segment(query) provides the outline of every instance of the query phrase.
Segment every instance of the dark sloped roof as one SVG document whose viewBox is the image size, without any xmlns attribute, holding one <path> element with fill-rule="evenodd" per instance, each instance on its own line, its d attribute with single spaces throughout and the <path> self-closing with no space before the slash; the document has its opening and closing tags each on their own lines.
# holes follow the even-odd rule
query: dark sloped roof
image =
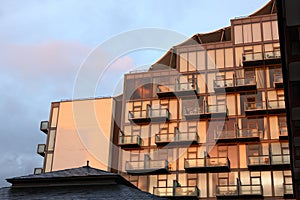
<svg viewBox="0 0 300 200">
<path fill-rule="evenodd" d="M 0 200 L 44 200 L 61 200 L 59 199 L 68 200 L 80 199 L 99 200 L 153 200 L 161 200 L 165 199 L 153 195 L 149 193 L 143 192 L 138 189 L 130 187 L 120 184 L 116 185 L 110 185 L 88 186 L 57 187 L 43 188 L 0 188 Z"/>
<path fill-rule="evenodd" d="M 59 178 L 77 177 L 96 176 L 117 176 L 119 175 L 109 172 L 105 171 L 87 166 L 83 166 L 83 167 L 68 169 L 50 172 L 39 174 L 34 174 L 7 179 L 7 181 L 11 183 L 16 180 L 35 179 L 40 179 Z"/>
</svg>

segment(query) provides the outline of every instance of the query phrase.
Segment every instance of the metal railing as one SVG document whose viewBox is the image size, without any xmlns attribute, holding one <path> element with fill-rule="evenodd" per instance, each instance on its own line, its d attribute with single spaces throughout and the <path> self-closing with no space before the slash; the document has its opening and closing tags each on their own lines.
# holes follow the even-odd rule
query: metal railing
<svg viewBox="0 0 300 200">
<path fill-rule="evenodd" d="M 258 155 L 256 156 L 248 156 L 248 166 L 266 165 L 270 165 L 270 156 L 268 155 Z"/>
<path fill-rule="evenodd" d="M 266 102 L 264 101 L 260 101 L 256 102 L 245 102 L 245 111 L 249 111 L 260 110 L 266 110 Z"/>
<path fill-rule="evenodd" d="M 142 119 L 153 118 L 164 117 L 169 119 L 170 115 L 169 110 L 167 109 L 151 109 L 147 110 L 133 111 L 129 111 L 128 116 L 129 119 Z"/>
<path fill-rule="evenodd" d="M 238 196 L 239 192 L 238 189 L 238 185 L 217 185 L 216 188 L 216 195 L 219 196 L 217 195 L 226 196 Z"/>
<path fill-rule="evenodd" d="M 243 60 L 244 62 L 251 61 L 265 60 L 272 59 L 276 59 L 281 58 L 281 55 L 280 50 L 276 50 L 272 51 L 268 51 L 263 53 L 262 52 L 258 52 L 252 53 L 254 52 L 244 53 L 243 56 Z"/>
<path fill-rule="evenodd" d="M 171 142 L 175 141 L 175 134 L 173 133 L 158 133 L 160 134 L 156 134 L 155 137 L 155 143 Z"/>
<path fill-rule="evenodd" d="M 255 75 L 254 77 L 240 78 L 236 78 L 236 79 L 235 83 L 236 87 L 243 86 L 252 85 L 256 85 L 256 80 Z"/>
<path fill-rule="evenodd" d="M 237 136 L 237 131 L 235 130 L 224 130 L 220 131 L 216 131 L 215 135 L 215 139 L 235 139 Z"/>
<path fill-rule="evenodd" d="M 267 101 L 267 103 L 268 107 L 267 107 L 269 110 L 274 109 L 285 109 L 285 101 L 283 100 L 271 100 Z"/>
<path fill-rule="evenodd" d="M 216 195 L 219 196 L 240 196 L 257 195 L 263 195 L 263 189 L 262 185 L 217 185 L 216 190 Z"/>
<path fill-rule="evenodd" d="M 238 132 L 238 138 L 250 138 L 257 137 L 261 138 L 263 131 L 260 131 L 256 129 L 239 129 Z"/>
<path fill-rule="evenodd" d="M 240 185 L 239 188 L 239 195 L 263 195 L 263 189 L 262 185 Z"/>
<path fill-rule="evenodd" d="M 286 165 L 290 164 L 290 154 L 283 154 L 281 155 L 271 155 L 271 164 L 274 165 L 284 165 L 288 164 Z"/>
<path fill-rule="evenodd" d="M 159 85 L 157 87 L 157 93 L 172 92 L 179 92 L 183 91 L 196 90 L 197 92 L 198 88 L 197 83 L 191 83 L 188 82 L 184 83 L 177 83 L 173 84 Z"/>
<path fill-rule="evenodd" d="M 232 79 L 224 79 L 220 80 L 214 80 L 214 87 L 217 88 L 232 87 L 234 87 L 234 80 Z"/>
<path fill-rule="evenodd" d="M 197 186 L 180 186 L 178 187 L 154 187 L 153 190 L 153 194 L 159 196 L 189 196 L 198 197 L 200 192 Z"/>
<path fill-rule="evenodd" d="M 120 135 L 119 140 L 119 145 L 124 145 L 135 144 L 141 146 L 142 144 L 142 140 L 140 136 L 138 135 Z"/>
<path fill-rule="evenodd" d="M 261 52 L 254 53 L 250 52 L 252 53 L 244 53 L 243 56 L 243 61 L 252 61 L 263 60 L 263 56 Z"/>
<path fill-rule="evenodd" d="M 130 171 L 149 170 L 168 169 L 168 161 L 166 160 L 149 160 L 147 161 L 126 161 L 125 165 L 125 169 L 126 171 Z"/>
<path fill-rule="evenodd" d="M 184 167 L 187 168 L 207 167 L 216 167 L 229 166 L 229 159 L 226 157 L 209 157 L 205 158 L 189 158 L 184 160 Z"/>
<path fill-rule="evenodd" d="M 269 51 L 264 53 L 264 59 L 267 59 L 265 60 L 270 59 L 276 59 L 281 58 L 281 55 L 280 50 L 276 50 L 274 51 Z"/>
<path fill-rule="evenodd" d="M 226 104 L 222 104 L 218 105 L 208 105 L 206 111 L 206 113 L 227 113 L 227 109 L 228 111 Z"/>
</svg>

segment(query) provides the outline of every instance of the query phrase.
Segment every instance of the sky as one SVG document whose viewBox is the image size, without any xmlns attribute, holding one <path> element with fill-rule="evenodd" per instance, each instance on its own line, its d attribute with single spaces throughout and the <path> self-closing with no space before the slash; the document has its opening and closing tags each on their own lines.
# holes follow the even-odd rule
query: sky
<svg viewBox="0 0 300 200">
<path fill-rule="evenodd" d="M 192 0 L 188 1 L 182 0 L 133 0 L 129 1 L 117 0 L 104 1 L 90 0 L 85 1 L 75 0 L 30 0 L 26 1 L 12 0 L 8 1 L 0 0 L 0 91 L 1 95 L 0 102 L 0 187 L 9 186 L 4 179 L 18 176 L 32 174 L 35 167 L 42 167 L 43 158 L 36 153 L 37 144 L 44 144 L 47 136 L 38 129 L 41 120 L 48 120 L 51 102 L 72 98 L 75 81 L 81 66 L 95 48 L 114 37 L 129 31 L 147 28 L 156 28 L 175 31 L 188 37 L 198 33 L 210 32 L 230 25 L 230 19 L 240 16 L 246 16 L 254 12 L 266 4 L 269 0 L 211 0 L 207 1 Z M 94 96 L 113 96 L 119 93 L 114 91 L 117 85 L 122 85 L 122 76 L 129 71 L 150 65 L 160 58 L 166 50 L 144 49 L 144 50 L 132 52 L 122 56 L 112 64 L 106 74 L 105 84 L 99 84 Z"/>
</svg>

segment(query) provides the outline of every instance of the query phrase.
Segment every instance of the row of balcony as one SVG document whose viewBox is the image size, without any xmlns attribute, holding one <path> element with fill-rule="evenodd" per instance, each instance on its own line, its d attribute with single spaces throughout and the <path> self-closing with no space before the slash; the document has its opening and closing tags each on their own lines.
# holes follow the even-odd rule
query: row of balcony
<svg viewBox="0 0 300 200">
<path fill-rule="evenodd" d="M 224 172 L 230 172 L 230 160 L 226 157 L 210 157 L 209 155 L 202 158 L 184 158 L 184 168 L 187 173 L 204 173 L 209 172 L 213 173 Z M 262 155 L 248 156 L 247 159 L 248 169 L 253 171 L 260 170 L 271 170 L 269 169 L 277 170 L 290 169 L 290 154 L 284 154 L 282 155 Z M 165 174 L 170 172 L 171 168 L 167 160 L 154 160 L 149 159 L 142 161 L 127 161 L 125 165 L 125 169 L 128 174 L 138 175 L 145 174 Z"/>
<path fill-rule="evenodd" d="M 235 130 L 223 130 L 215 132 L 215 140 L 217 144 L 220 143 L 246 142 L 259 142 L 264 136 L 264 132 L 260 130 L 256 129 L 240 129 L 236 126 Z M 158 146 L 163 146 L 170 145 L 168 146 L 177 145 L 185 145 L 197 144 L 201 142 L 199 136 L 197 132 L 181 132 L 176 126 L 174 133 L 161 133 L 155 134 L 155 144 Z M 124 148 L 138 148 L 143 146 L 143 139 L 138 135 L 125 135 L 121 130 L 118 145 Z M 281 127 L 280 130 L 279 140 L 287 140 L 288 138 L 287 127 Z"/>
<path fill-rule="evenodd" d="M 269 64 L 280 64 L 281 62 L 281 55 L 280 50 L 273 50 L 275 51 L 260 52 L 252 53 L 254 52 L 248 52 L 243 54 L 243 65 L 244 67 L 257 66 Z"/>
</svg>

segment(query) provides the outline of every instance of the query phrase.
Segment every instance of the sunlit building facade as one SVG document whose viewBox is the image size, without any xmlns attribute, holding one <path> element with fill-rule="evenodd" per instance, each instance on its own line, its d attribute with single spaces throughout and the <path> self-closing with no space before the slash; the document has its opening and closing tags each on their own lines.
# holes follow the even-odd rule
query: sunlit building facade
<svg viewBox="0 0 300 200">
<path fill-rule="evenodd" d="M 146 72 L 140 73 L 130 73 L 125 75 L 120 136 L 118 144 L 123 150 L 119 156 L 119 171 L 127 173 L 129 180 L 143 190 L 162 196 L 172 197 L 176 196 L 202 198 L 263 198 L 280 199 L 293 196 L 293 191 L 284 94 L 281 64 L 281 59 L 275 1 L 271 1 L 257 12 L 247 17 L 239 17 L 231 20 L 231 26 L 206 34 L 198 34 L 181 44 L 175 46 Z"/>
<path fill-rule="evenodd" d="M 42 168 L 36 168 L 34 173 L 50 172 L 65 169 L 79 167 L 85 165 L 89 160 L 89 165 L 102 170 L 111 171 L 111 151 L 114 132 L 114 112 L 117 98 L 102 98 L 74 100 L 65 100 L 57 102 L 53 102 L 51 105 L 49 120 L 41 122 L 40 130 L 47 134 L 46 144 L 38 144 L 37 153 L 44 157 L 44 163 Z"/>
</svg>

